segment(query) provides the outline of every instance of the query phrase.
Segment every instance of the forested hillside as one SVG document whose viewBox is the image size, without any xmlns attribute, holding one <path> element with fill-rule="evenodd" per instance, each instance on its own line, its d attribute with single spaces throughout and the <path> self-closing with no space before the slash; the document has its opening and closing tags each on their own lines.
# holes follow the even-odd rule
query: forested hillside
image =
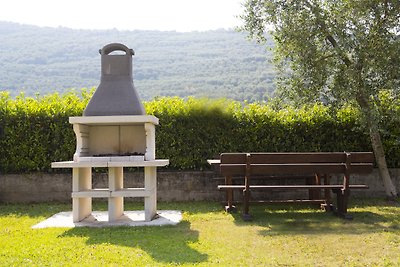
<svg viewBox="0 0 400 267">
<path fill-rule="evenodd" d="M 100 82 L 100 57 L 98 50 L 108 43 L 115 42 L 122 43 L 135 50 L 133 61 L 134 84 L 143 100 L 150 100 L 157 96 L 192 96 L 225 97 L 238 100 L 259 101 L 263 100 L 274 91 L 274 71 L 271 61 L 271 51 L 260 45 L 246 39 L 246 34 L 224 30 L 186 33 L 153 31 L 84 30 L 75 30 L 64 28 L 39 27 L 5 22 L 0 22 L 0 91 L 7 90 L 14 96 L 23 90 L 26 95 L 43 94 L 56 91 L 63 91 L 70 88 L 96 87 Z"/>
</svg>

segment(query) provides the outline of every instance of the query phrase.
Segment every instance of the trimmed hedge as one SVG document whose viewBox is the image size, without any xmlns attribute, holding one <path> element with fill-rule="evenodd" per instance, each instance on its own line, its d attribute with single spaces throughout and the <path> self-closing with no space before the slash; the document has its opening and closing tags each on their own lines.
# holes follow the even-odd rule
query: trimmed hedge
<svg viewBox="0 0 400 267">
<path fill-rule="evenodd" d="M 360 117 L 356 109 L 348 105 L 336 111 L 322 105 L 305 106 L 300 108 L 287 107 L 276 111 L 270 105 L 241 103 L 229 100 L 217 100 L 189 98 L 165 97 L 144 103 L 147 113 L 159 118 L 160 124 L 156 130 L 156 158 L 170 158 L 170 169 L 188 169 L 197 170 L 207 168 L 206 159 L 217 156 L 220 152 L 261 151 L 268 152 L 293 151 L 372 151 L 368 135 L 360 125 Z M 72 91 L 64 95 L 54 94 L 34 98 L 19 96 L 12 100 L 7 92 L 0 92 L 0 173 L 7 173 L 41 171 L 51 171 L 50 165 L 51 161 L 60 161 L 71 160 L 75 150 L 75 136 L 71 126 L 68 122 L 68 117 L 81 115 L 91 95 L 92 90 L 83 90 L 79 92 Z M 400 105 L 387 94 L 383 94 L 381 100 L 386 109 L 382 109 L 384 130 L 383 137 L 389 167 L 399 167 L 400 150 L 398 137 L 400 132 L 398 120 L 400 113 Z"/>
</svg>

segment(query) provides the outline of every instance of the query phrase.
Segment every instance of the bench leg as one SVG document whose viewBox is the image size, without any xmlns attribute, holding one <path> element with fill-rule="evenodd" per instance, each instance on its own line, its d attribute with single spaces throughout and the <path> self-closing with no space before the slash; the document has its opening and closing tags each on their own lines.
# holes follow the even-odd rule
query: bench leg
<svg viewBox="0 0 400 267">
<path fill-rule="evenodd" d="M 337 199 L 337 210 L 336 212 L 338 216 L 349 220 L 353 219 L 353 217 L 347 213 L 348 201 L 350 190 L 347 190 L 337 189 L 333 192 L 336 193 Z"/>
<path fill-rule="evenodd" d="M 225 211 L 230 213 L 232 212 L 236 212 L 236 208 L 233 204 L 233 189 L 227 189 L 226 192 L 226 201 L 227 205 L 225 207 Z M 226 176 L 225 179 L 225 184 L 228 185 L 232 185 L 232 177 L 230 176 Z"/>
<path fill-rule="evenodd" d="M 330 189 L 324 189 L 324 195 L 325 203 L 321 205 L 322 209 L 326 211 L 327 212 L 334 211 L 335 209 L 334 205 L 333 205 L 331 197 L 331 193 Z M 330 183 L 330 176 L 325 174 L 322 177 L 324 182 L 322 183 L 325 185 L 329 185 Z"/>
<path fill-rule="evenodd" d="M 321 176 L 318 174 L 314 174 L 316 175 L 312 178 L 306 178 L 306 184 L 309 185 L 320 185 L 321 183 Z M 312 200 L 321 199 L 321 190 L 319 189 L 309 189 L 309 200 Z"/>
<path fill-rule="evenodd" d="M 249 186 L 245 186 L 247 187 L 243 190 L 243 210 L 242 219 L 245 221 L 249 221 L 253 219 L 249 213 L 249 209 L 250 193 Z M 246 180 L 246 185 L 248 182 L 248 180 Z"/>
<path fill-rule="evenodd" d="M 243 211 L 242 218 L 244 221 L 248 221 L 252 220 L 252 216 L 249 213 L 249 208 L 250 194 L 250 190 L 246 189 L 243 192 L 244 199 L 243 204 Z"/>
</svg>

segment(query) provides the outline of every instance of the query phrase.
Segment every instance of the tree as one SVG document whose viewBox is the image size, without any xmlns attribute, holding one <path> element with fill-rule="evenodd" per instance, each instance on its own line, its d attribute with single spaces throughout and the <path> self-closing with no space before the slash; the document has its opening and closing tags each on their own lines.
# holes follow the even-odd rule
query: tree
<svg viewBox="0 0 400 267">
<path fill-rule="evenodd" d="M 275 39 L 275 57 L 279 71 L 278 89 L 283 96 L 307 102 L 321 101 L 339 104 L 348 103 L 355 103 L 361 111 L 364 124 L 369 131 L 372 145 L 380 175 L 383 181 L 388 198 L 395 199 L 398 195 L 389 173 L 381 140 L 379 120 L 380 119 L 378 95 L 381 89 L 389 90 L 397 98 L 400 90 L 400 0 L 246 0 L 244 4 L 245 11 L 241 17 L 244 23 L 242 30 L 247 31 L 251 37 L 263 43 L 268 37 L 267 32 Z"/>
</svg>

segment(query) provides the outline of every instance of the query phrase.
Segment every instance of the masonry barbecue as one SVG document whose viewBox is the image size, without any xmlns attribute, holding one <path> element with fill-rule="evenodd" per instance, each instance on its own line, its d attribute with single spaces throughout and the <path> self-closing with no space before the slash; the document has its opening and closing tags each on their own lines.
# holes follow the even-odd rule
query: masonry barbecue
<svg viewBox="0 0 400 267">
<path fill-rule="evenodd" d="M 51 163 L 53 168 L 73 168 L 73 186 L 72 190 L 73 212 L 73 221 L 78 222 L 92 216 L 92 198 L 108 198 L 108 221 L 116 221 L 124 217 L 124 197 L 144 197 L 145 221 L 151 221 L 156 215 L 156 204 L 157 200 L 156 191 L 156 168 L 168 165 L 170 160 L 155 159 L 155 126 L 160 121 L 154 116 L 146 115 L 133 83 L 132 68 L 132 62 L 133 50 L 120 43 L 111 43 L 99 50 L 101 57 L 101 81 L 99 85 L 84 111 L 82 117 L 70 117 L 69 121 L 73 126 L 76 137 L 76 150 L 72 161 Z M 144 188 L 123 188 L 123 167 L 144 167 Z M 96 167 L 108 167 L 109 188 L 92 188 L 92 170 Z"/>
</svg>

